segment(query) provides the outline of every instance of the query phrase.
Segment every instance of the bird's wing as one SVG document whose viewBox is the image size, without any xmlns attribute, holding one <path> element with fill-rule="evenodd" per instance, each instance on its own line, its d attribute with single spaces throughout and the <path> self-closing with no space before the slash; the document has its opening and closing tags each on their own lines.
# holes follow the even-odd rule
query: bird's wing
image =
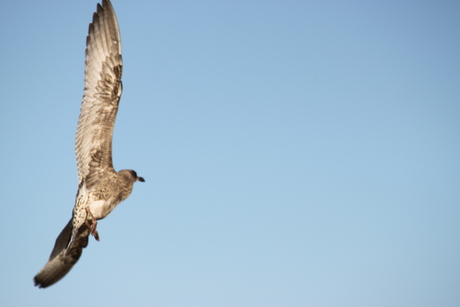
<svg viewBox="0 0 460 307">
<path fill-rule="evenodd" d="M 112 135 L 122 89 L 122 84 L 121 80 L 122 72 L 121 39 L 117 19 L 110 1 L 102 0 L 102 6 L 97 4 L 97 10 L 94 14 L 92 23 L 90 23 L 86 49 L 84 93 L 77 129 L 75 146 L 79 180 L 80 184 L 85 178 L 87 187 L 91 187 L 107 171 L 113 171 L 112 156 Z"/>
<path fill-rule="evenodd" d="M 55 283 L 65 276 L 79 259 L 82 253 L 82 251 L 88 244 L 89 229 L 86 225 L 82 225 L 79 230 L 76 238 L 70 250 L 66 252 L 66 248 L 71 236 L 72 226 L 72 218 L 61 232 L 56 241 L 48 262 L 34 278 L 35 285 L 41 288 L 45 288 Z"/>
</svg>

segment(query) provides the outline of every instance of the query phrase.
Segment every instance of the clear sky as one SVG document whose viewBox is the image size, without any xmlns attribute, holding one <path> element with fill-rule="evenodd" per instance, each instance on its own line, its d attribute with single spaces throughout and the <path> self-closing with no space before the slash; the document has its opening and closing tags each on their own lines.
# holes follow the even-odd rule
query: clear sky
<svg viewBox="0 0 460 307">
<path fill-rule="evenodd" d="M 84 51 L 87 31 L 97 0 L 71 1 L 0 1 L 0 148 L 2 169 L 0 203 L 0 306 L 83 306 L 142 306 L 460 306 L 460 1 L 135 1 L 113 0 L 121 30 L 124 66 L 124 89 L 114 135 L 114 168 L 132 168 L 147 180 L 136 184 L 132 195 L 98 226 L 101 242 L 91 239 L 79 262 L 63 280 L 48 289 L 34 288 L 32 278 L 46 262 L 58 234 L 70 218 L 78 183 L 74 151 L 75 132 L 83 89 Z"/>
</svg>

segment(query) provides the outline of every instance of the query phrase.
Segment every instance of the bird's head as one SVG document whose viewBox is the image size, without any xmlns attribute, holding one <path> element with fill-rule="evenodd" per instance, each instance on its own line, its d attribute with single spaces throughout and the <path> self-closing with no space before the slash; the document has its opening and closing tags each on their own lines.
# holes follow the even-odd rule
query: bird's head
<svg viewBox="0 0 460 307">
<path fill-rule="evenodd" d="M 133 182 L 133 183 L 137 181 L 144 182 L 145 182 L 144 178 L 137 175 L 137 173 L 133 170 L 123 169 L 125 170 L 120 170 L 118 173 L 122 176 Z"/>
</svg>

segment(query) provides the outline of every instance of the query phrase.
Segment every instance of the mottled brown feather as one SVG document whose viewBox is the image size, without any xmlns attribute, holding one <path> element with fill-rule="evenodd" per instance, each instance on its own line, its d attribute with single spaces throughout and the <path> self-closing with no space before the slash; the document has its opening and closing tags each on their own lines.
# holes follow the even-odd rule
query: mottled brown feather
<svg viewBox="0 0 460 307">
<path fill-rule="evenodd" d="M 108 215 L 118 204 L 130 195 L 134 181 L 145 181 L 132 170 L 123 170 L 117 173 L 113 168 L 112 157 L 112 136 L 122 90 L 122 68 L 121 41 L 118 24 L 113 8 L 109 0 L 102 0 L 102 6 L 97 4 L 97 12 L 93 14 L 93 21 L 89 26 L 86 48 L 84 94 L 79 117 L 75 146 L 79 181 L 79 185 L 72 217 L 56 240 L 48 262 L 34 278 L 35 285 L 41 288 L 47 287 L 57 282 L 68 273 L 81 256 L 83 248 L 87 247 L 90 230 L 86 223 L 91 215 L 96 219 L 101 219 Z M 91 214 L 87 213 L 87 209 L 91 209 Z"/>
</svg>

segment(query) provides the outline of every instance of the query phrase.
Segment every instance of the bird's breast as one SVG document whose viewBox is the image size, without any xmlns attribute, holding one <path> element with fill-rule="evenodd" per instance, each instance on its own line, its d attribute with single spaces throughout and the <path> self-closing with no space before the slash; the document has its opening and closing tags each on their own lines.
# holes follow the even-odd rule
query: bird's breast
<svg viewBox="0 0 460 307">
<path fill-rule="evenodd" d="M 120 202 L 117 197 L 110 197 L 106 198 L 102 198 L 104 199 L 97 198 L 93 198 L 93 199 L 89 201 L 88 206 L 94 218 L 99 219 L 97 220 L 102 219 L 109 215 L 113 210 Z"/>
<path fill-rule="evenodd" d="M 112 207 L 112 210 L 105 200 L 95 200 L 97 201 L 92 201 L 88 206 L 94 218 L 98 219 L 98 220 L 103 218 L 107 216 L 113 209 Z"/>
</svg>

